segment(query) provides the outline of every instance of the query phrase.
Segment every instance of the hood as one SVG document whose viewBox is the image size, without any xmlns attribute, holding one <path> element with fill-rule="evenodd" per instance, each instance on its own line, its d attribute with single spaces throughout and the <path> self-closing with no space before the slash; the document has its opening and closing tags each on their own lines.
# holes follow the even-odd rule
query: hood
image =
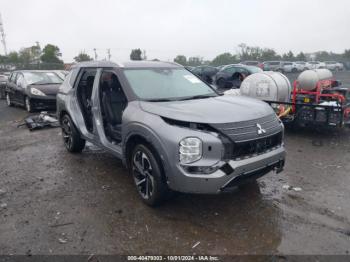
<svg viewBox="0 0 350 262">
<path fill-rule="evenodd" d="M 61 84 L 42 84 L 38 85 L 32 84 L 34 85 L 28 85 L 28 89 L 33 88 L 35 88 L 43 92 L 44 94 L 49 95 L 57 95 L 58 91 L 59 88 Z"/>
<path fill-rule="evenodd" d="M 247 97 L 239 96 L 236 97 L 232 96 L 219 96 L 217 97 L 182 101 L 160 102 L 152 102 L 140 101 L 140 105 L 143 110 L 147 112 L 171 119 L 189 122 L 214 124 L 215 123 L 224 123 L 237 122 L 257 119 L 274 113 L 271 107 L 265 102 Z"/>
</svg>

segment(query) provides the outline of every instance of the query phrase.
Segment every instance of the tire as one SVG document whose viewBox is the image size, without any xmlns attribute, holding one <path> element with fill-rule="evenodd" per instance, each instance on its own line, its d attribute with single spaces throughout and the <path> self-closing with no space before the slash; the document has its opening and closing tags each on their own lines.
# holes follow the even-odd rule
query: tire
<svg viewBox="0 0 350 262">
<path fill-rule="evenodd" d="M 158 155 L 148 146 L 144 144 L 138 144 L 133 148 L 131 156 L 129 160 L 130 161 L 129 165 L 131 174 L 135 183 L 136 188 L 139 195 L 145 204 L 153 207 L 158 205 L 165 201 L 169 195 L 170 191 L 162 174 L 162 167 Z"/>
<path fill-rule="evenodd" d="M 27 111 L 27 112 L 31 113 L 34 112 L 35 109 L 32 103 L 31 102 L 29 97 L 27 96 L 25 97 L 25 101 L 24 105 L 25 103 L 25 107 Z"/>
<path fill-rule="evenodd" d="M 217 86 L 220 88 L 226 88 L 226 83 L 224 79 L 222 78 L 221 78 L 217 80 Z"/>
<path fill-rule="evenodd" d="M 62 134 L 64 144 L 67 150 L 72 153 L 79 153 L 84 149 L 86 140 L 82 139 L 71 119 L 66 113 L 62 118 L 61 120 Z"/>
<path fill-rule="evenodd" d="M 293 68 L 292 71 L 292 73 L 297 73 L 299 71 L 295 68 Z"/>
<path fill-rule="evenodd" d="M 13 104 L 11 100 L 10 94 L 8 93 L 6 93 L 6 98 L 7 104 L 9 107 L 13 106 Z"/>
</svg>

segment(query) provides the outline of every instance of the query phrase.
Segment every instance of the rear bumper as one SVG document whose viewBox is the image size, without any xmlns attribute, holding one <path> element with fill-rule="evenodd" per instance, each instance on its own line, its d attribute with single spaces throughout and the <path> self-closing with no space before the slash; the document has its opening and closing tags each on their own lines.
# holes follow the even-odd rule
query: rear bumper
<svg viewBox="0 0 350 262">
<path fill-rule="evenodd" d="M 285 148 L 282 146 L 277 149 L 261 155 L 242 160 L 236 161 L 232 160 L 226 163 L 222 163 L 222 167 L 213 173 L 208 175 L 204 174 L 188 174 L 179 166 L 172 182 L 168 185 L 172 190 L 188 193 L 211 194 L 216 194 L 232 190 L 237 186 L 251 180 L 253 180 L 265 175 L 274 170 L 278 173 L 283 170 L 285 159 Z M 225 166 L 229 168 L 224 168 Z"/>
</svg>

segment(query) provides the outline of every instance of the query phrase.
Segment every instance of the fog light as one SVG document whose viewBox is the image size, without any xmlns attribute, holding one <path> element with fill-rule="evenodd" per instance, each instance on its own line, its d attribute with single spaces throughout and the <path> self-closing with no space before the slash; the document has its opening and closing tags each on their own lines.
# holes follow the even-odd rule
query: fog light
<svg viewBox="0 0 350 262">
<path fill-rule="evenodd" d="M 202 142 L 199 138 L 193 137 L 188 137 L 180 141 L 179 148 L 179 152 L 180 160 L 181 164 L 187 164 L 192 163 L 201 159 L 202 155 Z"/>
</svg>

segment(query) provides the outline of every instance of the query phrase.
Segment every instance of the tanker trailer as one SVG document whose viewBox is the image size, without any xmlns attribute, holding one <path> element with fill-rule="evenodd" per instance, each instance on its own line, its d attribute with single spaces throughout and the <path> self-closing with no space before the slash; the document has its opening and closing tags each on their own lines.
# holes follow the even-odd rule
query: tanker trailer
<svg viewBox="0 0 350 262">
<path fill-rule="evenodd" d="M 333 76 L 332 72 L 326 69 L 317 69 L 315 70 L 307 70 L 300 74 L 293 84 L 293 89 L 286 76 L 277 72 L 263 72 L 254 74 L 247 77 L 242 83 L 240 89 L 240 94 L 256 98 L 264 101 L 270 104 L 274 109 L 276 113 L 285 123 L 290 122 L 303 126 L 317 125 L 318 126 L 331 126 L 340 127 L 345 125 L 350 126 L 350 103 L 347 97 L 349 98 L 349 89 L 340 86 L 340 82 L 336 81 Z"/>
</svg>

